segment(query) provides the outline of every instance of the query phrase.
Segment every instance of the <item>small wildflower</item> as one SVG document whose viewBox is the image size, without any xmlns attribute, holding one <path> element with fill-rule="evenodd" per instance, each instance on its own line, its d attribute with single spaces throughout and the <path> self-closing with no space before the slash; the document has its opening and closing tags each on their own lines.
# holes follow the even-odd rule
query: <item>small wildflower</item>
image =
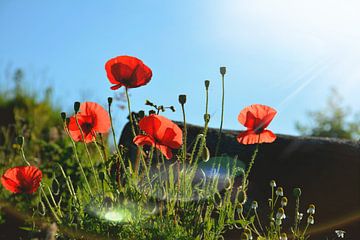
<svg viewBox="0 0 360 240">
<path fill-rule="evenodd" d="M 271 180 L 270 182 L 270 186 L 273 188 L 274 187 L 276 187 L 276 183 L 275 180 Z"/>
<path fill-rule="evenodd" d="M 251 207 L 252 208 L 255 210 L 258 208 L 258 204 L 257 201 L 253 201 Z"/>
<path fill-rule="evenodd" d="M 286 233 L 282 233 L 280 236 L 279 240 L 287 240 L 288 239 Z"/>
<path fill-rule="evenodd" d="M 279 208 L 277 214 L 276 215 L 276 219 L 285 219 L 286 217 L 285 212 L 283 208 Z"/>
<path fill-rule="evenodd" d="M 287 197 L 282 197 L 281 202 L 281 206 L 283 207 L 287 206 L 288 201 Z"/>
<path fill-rule="evenodd" d="M 344 238 L 344 236 L 346 232 L 342 230 L 335 230 L 335 232 L 338 238 Z"/>
<path fill-rule="evenodd" d="M 310 215 L 307 220 L 308 224 L 314 224 L 314 217 L 311 215 Z"/>
<path fill-rule="evenodd" d="M 307 208 L 307 213 L 310 214 L 315 214 L 315 205 L 314 204 L 310 204 L 308 210 Z"/>
<path fill-rule="evenodd" d="M 276 195 L 279 196 L 283 196 L 283 188 L 282 187 L 278 187 L 276 191 Z"/>
</svg>

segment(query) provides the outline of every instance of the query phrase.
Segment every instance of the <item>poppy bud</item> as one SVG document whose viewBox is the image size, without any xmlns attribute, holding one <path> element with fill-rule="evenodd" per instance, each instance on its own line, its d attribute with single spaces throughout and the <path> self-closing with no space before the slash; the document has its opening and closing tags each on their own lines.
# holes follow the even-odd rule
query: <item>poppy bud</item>
<svg viewBox="0 0 360 240">
<path fill-rule="evenodd" d="M 145 103 L 145 105 L 152 106 L 154 106 L 154 104 L 148 100 L 146 100 Z"/>
<path fill-rule="evenodd" d="M 141 109 L 138 113 L 139 118 L 141 119 L 145 116 L 145 112 L 142 110 Z"/>
<path fill-rule="evenodd" d="M 23 147 L 24 141 L 24 137 L 22 136 L 18 136 L 16 139 L 17 144 L 21 146 L 19 147 Z"/>
<path fill-rule="evenodd" d="M 314 217 L 311 215 L 310 215 L 307 220 L 308 224 L 314 224 Z"/>
<path fill-rule="evenodd" d="M 226 67 L 220 67 L 220 71 L 221 75 L 225 75 L 226 73 Z"/>
<path fill-rule="evenodd" d="M 165 110 L 163 105 L 161 105 L 160 107 L 159 105 L 159 111 L 160 109 L 163 113 Z"/>
<path fill-rule="evenodd" d="M 67 117 L 65 121 L 67 126 L 68 126 L 70 122 L 70 118 L 68 116 L 68 119 Z"/>
<path fill-rule="evenodd" d="M 299 198 L 301 195 L 301 189 L 299 188 L 294 188 L 293 191 L 293 195 L 297 198 Z"/>
<path fill-rule="evenodd" d="M 282 197 L 281 202 L 281 206 L 283 207 L 287 206 L 288 200 L 286 197 Z"/>
<path fill-rule="evenodd" d="M 74 110 L 76 114 L 79 110 L 80 108 L 80 102 L 75 102 L 74 105 Z"/>
<path fill-rule="evenodd" d="M 276 195 L 279 196 L 283 196 L 283 188 L 282 187 L 278 187 L 276 191 Z"/>
<path fill-rule="evenodd" d="M 256 209 L 258 208 L 258 204 L 257 201 L 253 201 L 251 205 L 251 208 Z"/>
<path fill-rule="evenodd" d="M 171 106 L 169 107 L 172 112 L 175 112 L 175 107 L 173 106 Z"/>
<path fill-rule="evenodd" d="M 205 122 L 209 122 L 210 118 L 210 114 L 204 114 L 204 120 Z"/>
<path fill-rule="evenodd" d="M 108 104 L 110 107 L 113 101 L 113 98 L 112 97 L 108 97 L 107 101 L 108 99 Z"/>
<path fill-rule="evenodd" d="M 271 188 L 272 187 L 276 187 L 276 183 L 275 180 L 271 180 L 270 183 Z"/>
<path fill-rule="evenodd" d="M 205 80 L 205 86 L 206 90 L 208 90 L 210 83 L 210 81 L 209 80 Z"/>
<path fill-rule="evenodd" d="M 310 204 L 307 210 L 307 213 L 310 214 L 315 214 L 315 205 L 314 204 Z"/>
<path fill-rule="evenodd" d="M 285 216 L 285 212 L 283 208 L 279 208 L 277 212 L 276 217 L 278 219 L 285 219 L 286 215 Z"/>
<path fill-rule="evenodd" d="M 182 104 L 182 105 L 186 103 L 186 95 L 179 95 L 179 98 L 178 99 L 180 104 Z"/>
<path fill-rule="evenodd" d="M 66 113 L 65 112 L 61 112 L 61 117 L 64 122 L 66 119 Z"/>
<path fill-rule="evenodd" d="M 154 114 L 155 114 L 157 113 L 153 110 L 150 110 L 149 113 L 149 115 Z"/>
</svg>

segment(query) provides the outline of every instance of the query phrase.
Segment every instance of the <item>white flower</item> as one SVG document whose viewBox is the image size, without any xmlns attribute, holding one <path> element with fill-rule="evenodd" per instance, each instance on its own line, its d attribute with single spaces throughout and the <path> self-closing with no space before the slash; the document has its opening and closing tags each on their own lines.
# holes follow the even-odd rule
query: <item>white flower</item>
<svg viewBox="0 0 360 240">
<path fill-rule="evenodd" d="M 279 196 L 283 196 L 283 188 L 282 187 L 278 187 L 276 191 L 276 195 Z"/>
<path fill-rule="evenodd" d="M 307 220 L 308 224 L 314 224 L 314 217 L 310 215 Z"/>
<path fill-rule="evenodd" d="M 275 180 L 271 180 L 270 183 L 271 188 L 272 187 L 276 187 L 276 183 Z"/>
<path fill-rule="evenodd" d="M 308 210 L 307 208 L 307 213 L 310 214 L 315 214 L 315 205 L 314 204 L 310 204 Z"/>
<path fill-rule="evenodd" d="M 303 217 L 303 213 L 301 213 L 297 212 L 297 220 L 300 221 L 301 221 Z"/>
<path fill-rule="evenodd" d="M 287 240 L 288 239 L 286 233 L 282 233 L 280 236 L 279 240 Z"/>
</svg>

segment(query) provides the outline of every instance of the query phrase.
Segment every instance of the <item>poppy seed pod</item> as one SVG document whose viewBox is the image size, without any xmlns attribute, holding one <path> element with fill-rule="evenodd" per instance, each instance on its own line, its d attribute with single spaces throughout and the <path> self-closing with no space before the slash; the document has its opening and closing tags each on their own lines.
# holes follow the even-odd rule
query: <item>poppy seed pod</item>
<svg viewBox="0 0 360 240">
<path fill-rule="evenodd" d="M 297 198 L 299 198 L 301 195 L 301 189 L 299 188 L 294 188 L 293 191 L 293 195 Z"/>
<path fill-rule="evenodd" d="M 65 112 L 61 112 L 61 117 L 64 122 L 66 119 L 66 113 Z"/>
<path fill-rule="evenodd" d="M 220 71 L 221 75 L 225 75 L 226 73 L 226 67 L 222 66 L 224 67 L 220 67 Z"/>
<path fill-rule="evenodd" d="M 206 90 L 208 90 L 210 83 L 210 81 L 209 80 L 205 80 L 204 84 L 205 82 L 205 86 Z"/>
<path fill-rule="evenodd" d="M 178 99 L 180 104 L 182 104 L 182 105 L 186 103 L 186 95 L 182 94 L 181 96 L 180 94 Z"/>
<path fill-rule="evenodd" d="M 80 102 L 75 102 L 74 105 L 74 110 L 76 114 L 79 110 L 80 108 Z"/>
<path fill-rule="evenodd" d="M 108 97 L 107 101 L 108 99 L 108 104 L 110 107 L 113 101 L 113 98 L 112 97 Z"/>
</svg>

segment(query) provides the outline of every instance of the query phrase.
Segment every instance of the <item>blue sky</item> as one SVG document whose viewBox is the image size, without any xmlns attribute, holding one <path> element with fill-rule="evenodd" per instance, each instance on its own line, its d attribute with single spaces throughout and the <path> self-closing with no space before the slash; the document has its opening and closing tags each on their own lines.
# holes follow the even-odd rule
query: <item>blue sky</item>
<svg viewBox="0 0 360 240">
<path fill-rule="evenodd" d="M 0 0 L 0 87 L 12 87 L 5 71 L 19 67 L 25 70 L 28 89 L 36 91 L 52 86 L 55 92 L 55 102 L 65 110 L 70 110 L 74 101 L 95 101 L 105 104 L 107 97 L 114 94 L 106 77 L 104 65 L 107 60 L 118 55 L 133 55 L 143 60 L 153 71 L 153 79 L 147 86 L 131 90 L 133 110 L 143 109 L 146 98 L 163 105 L 173 105 L 180 110 L 177 100 L 179 94 L 187 93 L 188 101 L 186 106 L 188 122 L 202 125 L 204 104 L 204 79 L 211 79 L 210 98 L 211 127 L 219 126 L 221 107 L 221 86 L 219 66 L 227 66 L 224 128 L 243 129 L 237 121 L 237 115 L 242 108 L 253 103 L 260 103 L 272 106 L 278 110 L 278 114 L 269 127 L 277 133 L 296 134 L 294 124 L 296 120 L 307 122 L 306 111 L 319 109 L 324 106 L 330 87 L 335 87 L 344 97 L 344 103 L 359 111 L 360 69 L 360 31 L 358 27 L 360 4 L 356 1 L 316 0 L 290 1 L 282 0 L 260 1 L 231 0 L 217 1 L 210 0 L 156 1 L 40 1 Z M 126 111 L 117 110 L 115 116 L 119 132 L 126 119 Z M 165 114 L 168 118 L 180 120 L 182 115 L 178 112 Z"/>
</svg>

